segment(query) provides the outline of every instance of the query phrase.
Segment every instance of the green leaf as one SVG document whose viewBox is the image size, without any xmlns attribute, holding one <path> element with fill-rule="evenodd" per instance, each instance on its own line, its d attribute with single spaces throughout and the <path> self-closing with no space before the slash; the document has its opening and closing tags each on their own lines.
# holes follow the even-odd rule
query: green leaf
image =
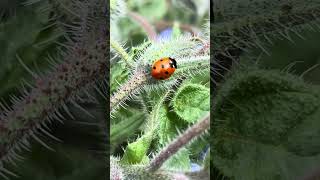
<svg viewBox="0 0 320 180">
<path fill-rule="evenodd" d="M 175 125 L 173 124 L 167 116 L 167 110 L 165 106 L 162 106 L 160 109 L 162 115 L 163 115 L 161 119 L 160 120 L 159 130 L 157 131 L 159 139 L 158 141 L 160 143 L 158 144 L 165 145 L 171 137 L 172 139 L 176 133 Z"/>
<path fill-rule="evenodd" d="M 209 67 L 207 71 L 203 71 L 203 73 L 199 74 L 195 75 L 197 76 L 193 76 L 189 79 L 185 81 L 187 82 L 190 82 L 191 83 L 204 85 L 205 87 L 210 88 L 210 70 Z"/>
<path fill-rule="evenodd" d="M 163 165 L 162 168 L 167 170 L 174 171 L 189 171 L 191 167 L 190 162 L 189 155 L 189 151 L 185 148 L 184 148 L 180 150 L 166 161 Z"/>
<path fill-rule="evenodd" d="M 160 151 L 162 147 L 167 145 L 171 140 L 172 139 L 179 135 L 178 131 L 177 130 L 181 131 L 185 128 L 187 124 L 183 121 L 179 121 L 177 116 L 174 112 L 170 111 L 169 107 L 165 105 L 163 105 L 159 110 L 159 115 L 160 113 L 159 119 L 160 123 L 159 128 L 157 131 L 158 137 L 157 145 L 158 147 L 158 151 Z M 172 171 L 180 170 L 181 171 L 186 171 L 190 170 L 190 165 L 189 150 L 186 148 L 182 148 L 184 149 L 179 150 L 179 152 L 171 157 L 166 161 L 162 167 L 164 169 Z"/>
<path fill-rule="evenodd" d="M 134 142 L 129 144 L 126 148 L 126 149 L 122 158 L 121 161 L 122 164 L 137 164 L 143 162 L 146 158 L 146 154 L 152 140 L 152 136 L 146 134 Z"/>
<path fill-rule="evenodd" d="M 121 83 L 122 84 L 127 80 L 128 76 L 129 73 L 125 67 L 125 65 L 121 63 L 117 63 L 112 66 L 110 74 L 111 75 L 110 82 L 111 86 L 110 89 L 110 93 L 112 93 L 116 91 L 119 87 Z"/>
<path fill-rule="evenodd" d="M 160 109 L 161 118 L 159 119 L 160 123 L 159 128 L 157 131 L 159 139 L 158 142 L 162 146 L 167 144 L 170 140 L 171 139 L 175 138 L 178 134 L 177 128 L 178 129 L 181 131 L 188 125 L 182 121 L 178 121 L 179 117 L 166 106 L 162 106 Z"/>
<path fill-rule="evenodd" d="M 320 90 L 318 86 L 310 86 L 306 84 L 298 77 L 282 72 L 261 70 L 253 68 L 243 68 L 232 72 L 223 85 L 219 88 L 214 107 L 213 140 L 213 165 L 222 171 L 226 176 L 233 177 L 237 179 L 254 180 L 274 179 L 289 180 L 304 175 L 305 171 L 309 169 L 317 163 L 320 159 L 320 150 L 318 144 L 320 128 L 319 122 Z"/>
<path fill-rule="evenodd" d="M 135 133 L 145 120 L 144 118 L 144 114 L 140 111 L 135 109 L 131 109 L 129 114 L 125 116 L 121 117 L 117 116 L 117 117 L 122 120 L 116 124 L 113 124 L 111 129 L 110 136 L 110 143 L 112 146 L 110 147 L 114 147 L 119 144 L 123 142 L 129 137 Z"/>
<path fill-rule="evenodd" d="M 180 87 L 175 96 L 173 99 L 173 104 L 174 110 L 178 115 L 179 116 L 186 121 L 192 123 L 196 121 L 204 115 L 210 110 L 210 90 L 204 86 L 195 84 L 187 84 Z"/>
<path fill-rule="evenodd" d="M 306 118 L 303 123 L 291 130 L 288 136 L 287 142 L 285 146 L 289 151 L 301 156 L 311 156 L 318 155 L 319 153 L 320 145 L 319 141 L 320 137 L 320 124 L 319 120 L 320 114 L 320 109 L 318 108 L 315 112 L 311 114 L 307 117 Z"/>
<path fill-rule="evenodd" d="M 162 117 L 165 115 L 161 109 L 163 106 L 164 101 L 169 93 L 168 92 L 162 96 L 158 103 L 154 106 L 152 111 L 148 118 L 146 123 L 145 126 L 144 134 L 134 142 L 129 144 L 128 145 L 121 160 L 122 164 L 137 164 L 145 162 L 146 158 L 145 157 L 153 139 L 155 138 L 156 132 L 157 131 Z"/>
<path fill-rule="evenodd" d="M 205 149 L 209 145 L 210 135 L 211 134 L 207 133 L 203 135 L 202 134 L 202 138 L 199 138 L 194 140 L 188 145 L 188 149 L 190 152 L 190 158 L 193 160 L 191 161 L 199 164 L 203 164 L 201 154 L 203 154 Z"/>
</svg>

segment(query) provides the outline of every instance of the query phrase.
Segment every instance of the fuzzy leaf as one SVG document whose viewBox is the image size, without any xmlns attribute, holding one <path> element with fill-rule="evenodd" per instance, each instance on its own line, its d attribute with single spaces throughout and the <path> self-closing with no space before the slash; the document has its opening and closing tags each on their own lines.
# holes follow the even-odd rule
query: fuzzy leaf
<svg viewBox="0 0 320 180">
<path fill-rule="evenodd" d="M 180 121 L 177 121 L 178 117 L 177 116 L 174 112 L 170 112 L 167 106 L 162 106 L 159 111 L 162 116 L 159 120 L 160 121 L 159 130 L 157 131 L 159 139 L 157 142 L 159 143 L 158 146 L 159 146 L 158 150 L 162 150 L 161 149 L 160 147 L 164 146 L 171 141 L 169 140 L 172 139 L 178 135 L 178 133 L 177 129 L 180 129 L 182 132 L 182 128 L 187 126 Z M 182 148 L 179 152 L 168 159 L 163 165 L 164 169 L 173 171 L 178 170 L 186 171 L 190 170 L 190 163 L 189 152 L 186 148 Z"/>
<path fill-rule="evenodd" d="M 193 76 L 189 79 L 185 81 L 187 81 L 191 83 L 204 85 L 205 87 L 210 88 L 210 70 L 208 67 L 207 71 L 202 72 L 204 73 L 198 74 L 195 76 Z"/>
<path fill-rule="evenodd" d="M 175 96 L 173 100 L 173 106 L 175 111 L 180 117 L 186 121 L 191 123 L 196 121 L 207 113 L 210 109 L 210 93 L 209 89 L 201 85 L 193 84 L 186 84 L 179 89 Z"/>
<path fill-rule="evenodd" d="M 320 103 L 319 87 L 310 86 L 306 85 L 302 80 L 292 75 L 275 71 L 268 71 L 248 68 L 244 68 L 233 73 L 219 89 L 215 104 L 213 130 L 214 136 L 213 140 L 214 150 L 213 164 L 221 170 L 225 175 L 239 179 L 251 180 L 258 179 L 294 179 L 304 174 L 304 172 L 313 166 L 320 160 L 320 153 L 317 141 L 319 136 L 320 129 L 318 118 Z"/>
<path fill-rule="evenodd" d="M 159 114 L 161 114 L 162 115 L 160 119 L 158 120 L 160 121 L 159 130 L 157 131 L 159 139 L 158 141 L 160 145 L 166 145 L 169 141 L 170 139 L 175 138 L 178 134 L 177 129 L 181 130 L 186 127 L 186 124 L 181 121 L 178 120 L 179 118 L 176 114 L 168 109 L 168 107 L 164 106 L 160 108 Z"/>
<path fill-rule="evenodd" d="M 189 151 L 190 149 L 190 158 L 191 158 L 193 162 L 200 164 L 204 163 L 202 162 L 205 157 L 207 153 L 207 149 L 209 145 L 208 143 L 210 139 L 210 135 L 211 134 L 207 133 L 203 135 L 202 138 L 200 138 L 193 140 L 188 147 Z"/>
<path fill-rule="evenodd" d="M 152 140 L 150 136 L 148 135 L 144 135 L 146 136 L 143 136 L 134 142 L 129 144 L 126 148 L 126 149 L 123 156 L 121 160 L 121 163 L 126 164 L 134 164 L 141 163 L 144 159 L 145 161 L 145 156 L 150 145 L 151 140 Z"/>
<path fill-rule="evenodd" d="M 145 161 L 142 161 L 147 159 L 145 157 L 153 139 L 157 129 L 158 129 L 160 120 L 163 115 L 166 115 L 161 110 L 163 103 L 166 98 L 166 95 L 165 95 L 159 99 L 159 101 L 154 107 L 146 123 L 144 133 L 141 137 L 134 142 L 129 144 L 128 145 L 124 153 L 123 157 L 121 161 L 125 164 L 136 164 L 144 162 Z"/>
<path fill-rule="evenodd" d="M 110 93 L 112 93 L 116 91 L 119 88 L 120 84 L 124 83 L 127 79 L 129 74 L 125 67 L 125 65 L 120 63 L 119 63 L 112 65 L 110 76 L 111 74 L 110 82 L 111 86 L 110 89 Z"/>
<path fill-rule="evenodd" d="M 288 135 L 287 144 L 286 142 L 285 146 L 289 151 L 301 156 L 310 156 L 317 155 L 319 154 L 320 144 L 318 143 L 320 138 L 320 123 L 318 119 L 319 119 L 320 115 L 320 111 L 319 107 L 316 111 L 308 116 L 303 123 L 293 129 Z"/>
<path fill-rule="evenodd" d="M 159 139 L 158 142 L 162 145 L 164 145 L 170 139 L 168 138 L 173 138 L 176 133 L 175 125 L 173 124 L 167 116 L 167 110 L 165 106 L 162 106 L 160 109 L 160 114 L 162 114 L 163 115 L 161 119 L 159 119 L 160 121 L 159 131 L 157 131 Z"/>
<path fill-rule="evenodd" d="M 110 142 L 112 145 L 112 147 L 114 147 L 119 144 L 126 140 L 130 135 L 134 134 L 144 121 L 144 115 L 140 111 L 133 109 L 132 109 L 128 115 L 121 117 L 122 120 L 116 124 L 113 124 L 112 127 L 110 134 Z M 127 110 L 128 112 L 130 111 L 128 110 Z M 119 117 L 119 116 L 120 115 L 116 116 Z"/>
<path fill-rule="evenodd" d="M 162 168 L 167 169 L 165 170 L 178 171 L 189 171 L 191 167 L 190 162 L 189 156 L 189 152 L 186 148 L 182 148 L 184 149 L 179 150 L 176 154 L 171 157 L 163 164 Z"/>
</svg>

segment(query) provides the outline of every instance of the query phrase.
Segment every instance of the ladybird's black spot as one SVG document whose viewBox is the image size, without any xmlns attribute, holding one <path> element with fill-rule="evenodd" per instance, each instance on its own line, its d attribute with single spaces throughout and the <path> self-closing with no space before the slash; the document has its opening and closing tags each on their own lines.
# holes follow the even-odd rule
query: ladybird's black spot
<svg viewBox="0 0 320 180">
<path fill-rule="evenodd" d="M 164 68 L 164 65 L 162 63 L 161 67 Z"/>
<path fill-rule="evenodd" d="M 160 61 L 163 61 L 163 59 L 160 59 Z"/>
<path fill-rule="evenodd" d="M 156 69 L 155 65 L 153 68 L 154 69 Z"/>
<path fill-rule="evenodd" d="M 168 71 L 166 71 L 165 74 L 168 74 Z"/>
</svg>

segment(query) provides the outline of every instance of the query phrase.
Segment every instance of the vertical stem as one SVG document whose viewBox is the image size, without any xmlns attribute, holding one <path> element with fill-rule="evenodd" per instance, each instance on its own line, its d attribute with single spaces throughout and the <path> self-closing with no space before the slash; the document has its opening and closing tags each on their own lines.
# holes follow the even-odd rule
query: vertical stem
<svg viewBox="0 0 320 180">
<path fill-rule="evenodd" d="M 113 49 L 118 53 L 125 62 L 128 67 L 131 67 L 130 63 L 128 62 L 129 60 L 129 56 L 128 54 L 122 46 L 116 41 L 112 39 L 110 39 L 110 44 Z"/>
</svg>

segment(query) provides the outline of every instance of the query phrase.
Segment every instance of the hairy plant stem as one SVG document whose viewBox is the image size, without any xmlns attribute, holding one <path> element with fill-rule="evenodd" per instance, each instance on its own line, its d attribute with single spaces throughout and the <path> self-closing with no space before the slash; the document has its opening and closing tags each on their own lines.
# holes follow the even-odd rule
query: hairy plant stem
<svg viewBox="0 0 320 180">
<path fill-rule="evenodd" d="M 210 128 L 210 112 L 209 114 L 192 126 L 183 133 L 164 148 L 151 162 L 148 168 L 148 170 L 152 172 L 158 170 L 164 162 L 170 158 L 173 155 L 181 148 L 183 147 L 193 139 L 200 135 L 208 129 Z"/>
<path fill-rule="evenodd" d="M 112 112 L 125 100 L 130 96 L 137 92 L 141 87 L 147 80 L 148 76 L 144 71 L 140 69 L 141 70 L 137 70 L 129 79 L 126 83 L 121 86 L 120 87 L 111 97 L 110 100 L 110 112 Z"/>
<path fill-rule="evenodd" d="M 63 109 L 69 113 L 66 103 L 71 102 L 79 107 L 75 102 L 79 92 L 88 88 L 96 81 L 103 81 L 107 74 L 107 56 L 106 52 L 107 42 L 107 27 L 105 18 L 106 4 L 105 0 L 95 0 L 93 1 L 83 2 L 83 8 L 87 8 L 87 18 L 95 17 L 95 23 L 87 22 L 87 19 L 83 19 L 83 23 L 79 24 L 81 30 L 75 30 L 77 36 L 73 42 L 70 42 L 68 51 L 62 53 L 63 62 L 57 66 L 50 72 L 43 76 L 35 76 L 36 85 L 29 90 L 25 90 L 23 97 L 14 99 L 12 107 L 7 109 L 0 114 L 1 129 L 0 134 L 0 166 L 4 162 L 12 162 L 19 157 L 15 150 L 28 149 L 30 145 L 27 139 L 31 137 L 43 145 L 49 148 L 38 136 L 41 134 L 55 138 L 47 132 L 46 124 L 55 120 L 61 121 L 63 118 L 59 110 Z"/>
<path fill-rule="evenodd" d="M 120 55 L 122 59 L 123 59 L 126 64 L 126 66 L 131 67 L 130 63 L 128 62 L 129 60 L 129 56 L 128 54 L 122 46 L 116 41 L 112 39 L 110 39 L 110 44 L 112 48 L 116 51 L 118 55 Z"/>
</svg>

